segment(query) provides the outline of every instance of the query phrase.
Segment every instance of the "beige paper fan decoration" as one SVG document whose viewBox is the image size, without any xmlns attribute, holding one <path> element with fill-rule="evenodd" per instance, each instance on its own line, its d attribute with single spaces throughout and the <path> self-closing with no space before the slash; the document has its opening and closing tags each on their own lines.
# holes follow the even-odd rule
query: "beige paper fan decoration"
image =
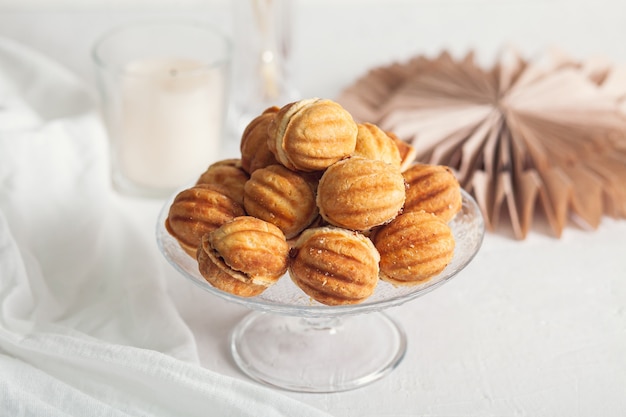
<svg viewBox="0 0 626 417">
<path fill-rule="evenodd" d="M 507 220 L 516 238 L 524 239 L 536 216 L 544 215 L 555 235 L 560 236 L 569 219 L 590 228 L 596 228 L 604 215 L 626 218 L 626 118 L 620 109 L 626 90 L 626 70 L 598 60 L 579 62 L 554 51 L 537 60 L 525 60 L 513 50 L 507 50 L 499 56 L 493 68 L 483 68 L 476 64 L 472 52 L 458 61 L 445 52 L 433 60 L 420 56 L 407 62 L 374 69 L 345 89 L 337 99 L 360 122 L 372 122 L 412 144 L 416 149 L 418 162 L 448 165 L 454 169 L 462 186 L 474 196 L 481 208 L 488 228 L 493 231 L 502 225 L 501 218 Z"/>
</svg>

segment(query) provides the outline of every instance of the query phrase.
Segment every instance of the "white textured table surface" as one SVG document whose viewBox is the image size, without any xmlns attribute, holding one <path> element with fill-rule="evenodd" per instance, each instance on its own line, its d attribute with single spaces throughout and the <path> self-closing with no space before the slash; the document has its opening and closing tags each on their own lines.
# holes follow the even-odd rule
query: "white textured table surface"
<svg viewBox="0 0 626 417">
<path fill-rule="evenodd" d="M 570 225 L 559 240 L 534 230 L 524 242 L 491 233 L 486 236 L 483 247 L 469 267 L 450 283 L 415 301 L 389 311 L 405 328 L 410 344 L 402 365 L 386 378 L 362 389 L 336 394 L 286 394 L 337 416 L 593 416 L 618 417 L 626 414 L 626 222 L 606 219 L 597 231 L 584 231 Z M 504 44 L 513 43 L 529 56 L 555 45 L 580 58 L 603 54 L 616 63 L 626 62 L 624 15 L 626 8 L 615 2 L 591 3 L 556 1 L 518 1 L 370 2 L 359 4 L 306 3 L 299 8 L 294 32 L 296 83 L 304 95 L 332 97 L 370 67 L 421 53 L 434 54 L 446 47 L 460 54 L 474 47 L 487 60 Z M 211 296 L 188 284 L 159 256 L 154 240 L 154 224 L 161 202 L 119 198 L 120 205 L 145 233 L 145 243 L 167 274 L 171 294 L 197 340 L 204 367 L 244 379 L 228 354 L 228 331 L 247 311 Z M 88 50 L 95 37 L 114 23 L 163 12 L 135 10 L 131 12 L 87 10 L 78 11 L 0 12 L 0 33 L 44 53 L 92 83 Z M 228 28 L 227 12 L 222 5 L 199 10 L 179 10 L 174 14 L 193 15 Z M 225 154 L 236 151 L 233 141 Z"/>
</svg>

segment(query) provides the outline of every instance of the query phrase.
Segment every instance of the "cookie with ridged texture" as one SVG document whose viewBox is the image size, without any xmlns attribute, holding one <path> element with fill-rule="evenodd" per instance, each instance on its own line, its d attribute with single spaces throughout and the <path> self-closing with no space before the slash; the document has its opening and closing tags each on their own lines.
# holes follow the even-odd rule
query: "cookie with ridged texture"
<svg viewBox="0 0 626 417">
<path fill-rule="evenodd" d="M 241 160 L 243 169 L 250 174 L 256 170 L 270 165 L 278 163 L 274 155 L 270 150 L 268 146 L 268 127 L 271 122 L 280 108 L 276 106 L 267 108 L 261 115 L 254 118 L 245 128 L 241 138 L 240 145 Z"/>
<path fill-rule="evenodd" d="M 349 112 L 336 102 L 326 99 L 313 98 L 290 103 L 282 107 L 268 126 L 268 146 L 278 161 L 289 169 L 307 171 L 321 171 L 336 162 L 352 154 L 356 146 L 357 126 Z"/>
<path fill-rule="evenodd" d="M 389 164 L 382 161 L 356 157 L 352 157 L 335 163 L 325 171 L 320 180 L 318 187 L 316 200 L 322 217 L 329 223 L 333 225 L 359 231 L 367 231 L 374 227 L 387 223 L 397 216 L 402 209 L 405 199 L 405 186 L 404 179 L 398 166 Z"/>
<path fill-rule="evenodd" d="M 417 151 L 412 145 L 407 142 L 402 140 L 394 133 L 390 131 L 384 132 L 393 140 L 397 147 L 399 152 L 401 161 L 400 165 L 401 171 L 404 171 L 410 167 L 415 161 L 417 155 Z"/>
<path fill-rule="evenodd" d="M 422 211 L 403 213 L 390 223 L 378 229 L 372 238 L 374 244 L 380 255 L 380 278 L 395 285 L 418 285 L 431 279 L 443 271 L 453 258 L 455 245 L 455 241 L 450 226 L 440 218 L 431 213 Z"/>
<path fill-rule="evenodd" d="M 197 252 L 198 270 L 205 280 L 214 287 L 222 291 L 235 295 L 243 297 L 252 297 L 260 294 L 267 289 L 267 285 L 261 285 L 255 284 L 249 281 L 245 282 L 232 276 L 210 257 L 208 252 L 204 249 L 203 245 L 200 245 Z"/>
<path fill-rule="evenodd" d="M 371 241 L 360 233 L 336 227 L 309 228 L 303 232 L 290 252 L 291 260 L 289 266 L 289 275 L 295 284 L 314 300 L 326 305 L 345 305 L 361 303 L 373 294 L 379 279 L 379 254 Z"/>
<path fill-rule="evenodd" d="M 311 224 L 318 215 L 318 210 L 315 199 L 315 187 L 308 178 L 279 164 L 275 164 L 255 171 L 244 187 L 244 208 L 248 214 L 269 222 L 279 227 L 288 239 L 294 237 Z"/>
<path fill-rule="evenodd" d="M 210 260 L 231 277 L 239 281 L 256 285 L 269 286 L 276 282 L 287 271 L 289 248 L 285 236 L 279 228 L 268 222 L 251 216 L 240 216 L 224 224 L 212 232 L 204 236 L 202 240 L 202 247 Z"/>
<path fill-rule="evenodd" d="M 200 184 L 184 190 L 177 194 L 170 206 L 165 226 L 168 232 L 177 240 L 180 245 L 190 256 L 195 257 L 203 235 L 212 231 L 234 218 L 245 214 L 243 206 L 214 187 L 206 184 Z"/>
<path fill-rule="evenodd" d="M 404 210 L 405 212 L 423 210 L 436 215 L 448 222 L 460 211 L 462 204 L 461 188 L 457 179 L 450 168 L 442 165 L 415 164 L 402 173 L 407 184 L 406 199 Z"/>
<path fill-rule="evenodd" d="M 376 125 L 371 123 L 359 123 L 358 128 L 357 139 L 355 149 L 352 156 L 358 156 L 370 159 L 377 159 L 390 164 L 400 166 L 402 161 L 399 149 L 395 141 Z"/>
<path fill-rule="evenodd" d="M 250 178 L 247 172 L 242 168 L 241 159 L 225 159 L 211 164 L 199 177 L 196 184 L 208 184 L 219 188 L 223 193 L 239 203 L 243 205 L 243 190 L 245 182 Z"/>
</svg>

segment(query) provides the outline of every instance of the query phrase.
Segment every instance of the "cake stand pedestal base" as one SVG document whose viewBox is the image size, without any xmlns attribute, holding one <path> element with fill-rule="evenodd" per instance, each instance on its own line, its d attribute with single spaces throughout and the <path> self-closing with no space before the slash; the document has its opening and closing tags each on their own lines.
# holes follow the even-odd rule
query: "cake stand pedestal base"
<svg viewBox="0 0 626 417">
<path fill-rule="evenodd" d="M 255 380 L 269 385 L 287 390 L 301 392 L 336 392 L 354 389 L 373 382 L 390 373 L 401 361 L 405 354 L 407 345 L 405 333 L 397 323 L 382 312 L 348 316 L 315 318 L 278 315 L 262 312 L 251 312 L 235 328 L 231 336 L 231 351 L 235 361 L 242 371 Z"/>
</svg>

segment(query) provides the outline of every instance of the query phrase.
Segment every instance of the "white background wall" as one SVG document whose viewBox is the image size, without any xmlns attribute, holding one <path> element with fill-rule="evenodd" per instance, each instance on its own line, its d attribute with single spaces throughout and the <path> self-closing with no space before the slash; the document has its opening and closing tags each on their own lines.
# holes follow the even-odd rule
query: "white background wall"
<svg viewBox="0 0 626 417">
<path fill-rule="evenodd" d="M 407 0 L 294 0 L 294 42 L 295 80 L 305 89 L 305 95 L 332 95 L 371 67 L 404 60 L 418 54 L 434 55 L 446 49 L 458 56 L 475 49 L 480 60 L 489 64 L 504 45 L 514 45 L 526 56 L 533 56 L 555 46 L 582 60 L 599 54 L 616 63 L 626 62 L 626 3 L 618 0 Z M 17 40 L 57 59 L 85 78 L 91 78 L 89 50 L 96 37 L 112 25 L 140 17 L 156 15 L 181 15 L 204 20 L 230 32 L 230 0 L 0 0 L 0 35 Z M 345 30 L 347 20 L 357 29 L 349 32 Z M 68 48 L 73 48 L 73 54 L 68 53 Z"/>
</svg>

